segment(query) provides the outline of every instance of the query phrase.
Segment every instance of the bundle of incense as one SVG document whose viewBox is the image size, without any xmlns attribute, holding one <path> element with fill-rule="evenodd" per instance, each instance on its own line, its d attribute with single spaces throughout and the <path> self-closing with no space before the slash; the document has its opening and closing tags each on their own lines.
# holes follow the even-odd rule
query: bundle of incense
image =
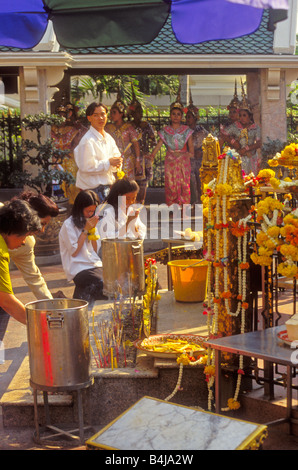
<svg viewBox="0 0 298 470">
<path fill-rule="evenodd" d="M 105 321 L 100 324 L 98 328 L 99 330 L 99 335 L 97 335 L 96 330 L 93 331 L 93 335 L 95 342 L 97 350 L 100 366 L 104 368 L 109 367 L 118 367 L 119 358 L 122 345 L 123 341 L 123 326 L 121 322 L 107 322 Z M 95 356 L 93 349 L 92 351 Z M 98 361 L 96 360 L 96 361 L 98 365 Z"/>
</svg>

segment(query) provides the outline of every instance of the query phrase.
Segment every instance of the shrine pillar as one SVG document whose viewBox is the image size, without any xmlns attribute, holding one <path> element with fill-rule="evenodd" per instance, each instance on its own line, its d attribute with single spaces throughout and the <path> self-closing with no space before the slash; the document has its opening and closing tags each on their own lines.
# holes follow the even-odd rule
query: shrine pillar
<svg viewBox="0 0 298 470">
<path fill-rule="evenodd" d="M 261 118 L 260 122 L 262 135 L 262 142 L 265 143 L 268 137 L 273 140 L 278 139 L 285 143 L 287 139 L 287 127 L 286 104 L 286 75 L 285 71 L 277 67 L 272 67 L 270 68 L 260 70 L 260 98 Z"/>
</svg>

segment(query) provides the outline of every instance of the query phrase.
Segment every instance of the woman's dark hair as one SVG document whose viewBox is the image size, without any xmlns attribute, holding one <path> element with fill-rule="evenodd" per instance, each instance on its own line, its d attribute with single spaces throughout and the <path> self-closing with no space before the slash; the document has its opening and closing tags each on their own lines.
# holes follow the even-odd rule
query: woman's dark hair
<svg viewBox="0 0 298 470">
<path fill-rule="evenodd" d="M 83 210 L 87 207 L 94 205 L 98 206 L 100 201 L 97 195 L 94 191 L 90 190 L 84 190 L 80 191 L 76 197 L 72 208 L 71 215 L 75 226 L 80 229 L 85 226 L 86 220 L 83 214 Z"/>
<path fill-rule="evenodd" d="M 42 194 L 37 194 L 30 191 L 26 191 L 13 198 L 12 201 L 17 199 L 27 201 L 32 208 L 37 212 L 39 217 L 42 218 L 49 217 L 47 216 L 56 217 L 59 213 L 59 209 L 57 205 L 53 200 L 46 196 Z"/>
<path fill-rule="evenodd" d="M 107 114 L 108 110 L 107 106 L 102 103 L 91 102 L 93 103 L 89 104 L 86 110 L 86 116 L 90 116 L 94 114 L 95 109 L 98 107 L 103 107 L 105 110 Z"/>
<path fill-rule="evenodd" d="M 110 191 L 107 197 L 107 203 L 114 207 L 115 211 L 118 207 L 118 198 L 119 196 L 123 196 L 131 192 L 139 191 L 139 186 L 135 180 L 128 180 L 128 179 L 124 177 L 123 179 L 118 180 L 111 186 Z"/>
<path fill-rule="evenodd" d="M 170 116 L 172 112 L 172 111 L 177 110 L 181 113 L 182 117 L 184 113 L 182 108 L 177 106 L 173 106 L 170 110 Z"/>
<path fill-rule="evenodd" d="M 243 111 L 247 113 L 251 122 L 254 123 L 254 118 L 253 114 L 250 110 L 246 108 L 241 108 L 240 106 L 239 111 L 239 112 Z"/>
<path fill-rule="evenodd" d="M 4 204 L 0 209 L 0 233 L 8 235 L 15 234 L 20 236 L 39 231 L 42 229 L 40 218 L 35 210 L 30 206 L 28 202 L 18 199 L 16 199 L 11 201 Z"/>
</svg>

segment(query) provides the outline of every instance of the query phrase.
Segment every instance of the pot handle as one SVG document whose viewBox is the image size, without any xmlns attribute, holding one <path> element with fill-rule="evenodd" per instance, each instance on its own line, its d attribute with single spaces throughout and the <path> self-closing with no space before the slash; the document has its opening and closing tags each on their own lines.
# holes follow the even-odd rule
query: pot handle
<svg viewBox="0 0 298 470">
<path fill-rule="evenodd" d="M 140 255 L 141 253 L 141 245 L 139 244 L 135 245 L 131 245 L 132 247 L 132 251 L 133 255 Z"/>
<path fill-rule="evenodd" d="M 49 329 L 60 328 L 60 329 L 63 328 L 64 321 L 64 317 L 61 313 L 59 316 L 52 317 L 51 315 L 47 315 L 47 319 L 48 327 Z"/>
</svg>

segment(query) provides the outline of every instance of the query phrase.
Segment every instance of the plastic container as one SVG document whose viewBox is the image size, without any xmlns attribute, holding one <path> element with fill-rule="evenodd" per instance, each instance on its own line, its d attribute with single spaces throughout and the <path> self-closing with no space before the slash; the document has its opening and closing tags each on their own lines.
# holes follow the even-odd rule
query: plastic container
<svg viewBox="0 0 298 470">
<path fill-rule="evenodd" d="M 187 267 L 184 271 L 182 268 L 192 265 L 199 261 L 195 259 L 188 259 L 184 260 L 177 260 L 168 262 L 168 266 L 170 267 L 174 291 L 175 299 L 176 301 L 185 302 L 200 302 L 204 301 L 206 293 L 206 284 L 208 265 L 208 261 L 203 261 L 196 265 L 191 267 Z"/>
</svg>

